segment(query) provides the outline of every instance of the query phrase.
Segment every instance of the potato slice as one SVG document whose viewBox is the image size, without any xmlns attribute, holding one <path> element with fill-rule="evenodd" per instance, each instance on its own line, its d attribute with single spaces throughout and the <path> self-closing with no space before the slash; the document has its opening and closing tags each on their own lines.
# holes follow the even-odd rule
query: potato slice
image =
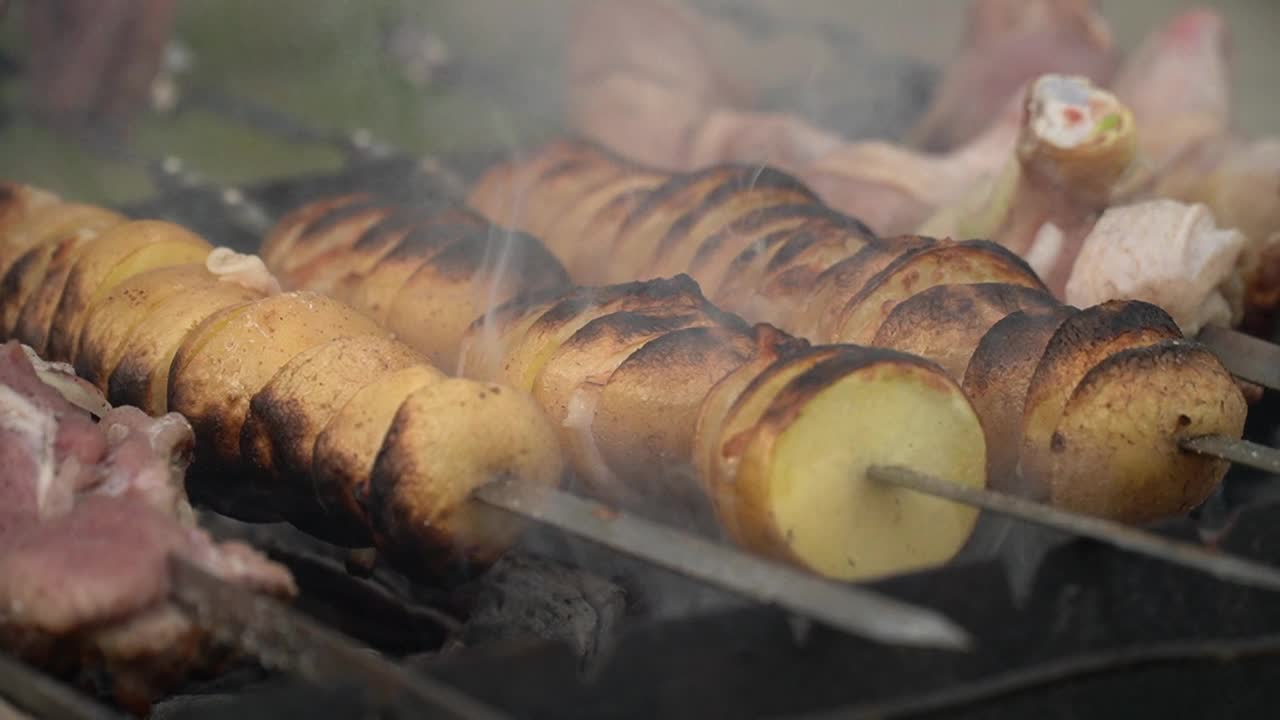
<svg viewBox="0 0 1280 720">
<path fill-rule="evenodd" d="M 605 270 L 608 282 L 619 282 L 641 278 L 653 277 L 650 267 L 664 238 L 686 214 L 697 210 L 713 193 L 725 188 L 743 188 L 749 181 L 748 168 L 728 165 L 712 167 L 685 175 L 678 175 L 653 191 L 629 214 L 618 235 L 612 239 L 609 265 Z"/>
<path fill-rule="evenodd" d="M 701 204 L 680 217 L 662 238 L 654 253 L 643 266 L 648 272 L 661 276 L 688 271 L 703 239 L 716 234 L 743 216 L 764 209 L 802 203 L 819 203 L 819 198 L 796 178 L 773 168 L 762 168 L 751 180 L 726 183 L 708 195 Z"/>
<path fill-rule="evenodd" d="M 754 289 L 767 261 L 753 262 L 770 247 L 767 238 L 774 237 L 777 244 L 784 236 L 784 232 L 801 226 L 816 217 L 824 216 L 830 212 L 826 207 L 815 203 L 799 203 L 758 208 L 741 215 L 733 221 L 713 232 L 691 237 L 696 243 L 696 251 L 688 263 L 688 271 L 699 283 L 709 297 L 715 297 L 731 284 L 739 283 L 744 287 Z"/>
<path fill-rule="evenodd" d="M 845 305 L 882 271 L 900 258 L 921 253 L 938 245 L 938 240 L 921 236 L 906 236 L 893 243 L 879 241 L 870 243 L 849 257 L 829 267 L 815 280 L 809 301 L 789 325 L 789 330 L 817 341 L 833 342 L 837 336 Z"/>
<path fill-rule="evenodd" d="M 446 378 L 441 371 L 425 363 L 419 363 L 383 375 L 359 387 L 346 403 L 330 418 L 316 438 L 311 462 L 314 493 L 322 508 L 328 513 L 353 525 L 368 527 L 370 523 L 366 507 L 371 473 L 385 436 L 397 411 L 406 398 L 418 389 Z"/>
<path fill-rule="evenodd" d="M 60 252 L 66 253 L 75 245 L 78 236 L 73 234 L 44 242 L 26 251 L 11 265 L 0 283 L 0 337 L 8 339 L 16 337 L 18 319 L 25 304 L 40 287 L 53 256 Z"/>
<path fill-rule="evenodd" d="M 539 149 L 534 155 L 504 163 L 488 170 L 471 188 L 466 201 L 469 206 L 476 209 L 496 223 L 509 227 L 521 227 L 526 207 L 532 204 L 529 194 L 537 191 L 539 178 L 553 166 L 580 159 L 606 161 L 609 157 L 593 145 L 572 139 L 561 139 Z"/>
<path fill-rule="evenodd" d="M 437 255 L 476 232 L 472 226 L 452 226 L 433 227 L 424 231 L 416 231 L 406 234 L 399 244 L 381 257 L 370 271 L 362 275 L 348 275 L 336 284 L 332 296 L 359 309 L 385 325 L 390 321 L 391 308 L 410 276 Z"/>
<path fill-rule="evenodd" d="M 420 354 L 401 342 L 379 335 L 354 335 L 334 339 L 299 353 L 289 360 L 249 402 L 249 409 L 240 433 L 240 454 L 249 470 L 261 477 L 289 484 L 292 490 L 311 494 L 312 459 L 316 438 L 329 421 L 358 390 L 385 375 L 423 362 Z"/>
<path fill-rule="evenodd" d="M 1047 292 L 1048 290 L 1026 262 L 998 244 L 980 240 L 946 244 L 898 258 L 872 279 L 844 305 L 836 335 L 839 341 L 865 345 L 873 341 L 876 332 L 897 304 L 931 287 L 942 284 L 991 282 L 1014 284 Z"/>
<path fill-rule="evenodd" d="M 629 489 L 632 495 L 645 497 L 652 506 L 665 510 L 677 504 L 685 509 L 705 503 L 705 494 L 691 475 L 695 433 L 699 412 L 712 387 L 755 355 L 754 336 L 740 330 L 714 326 L 689 328 L 665 334 L 632 352 L 610 375 L 602 388 L 592 387 L 598 394 L 590 426 L 591 438 L 604 464 L 612 470 L 618 481 L 616 490 Z M 571 404 L 569 416 L 575 415 Z"/>
<path fill-rule="evenodd" d="M 961 386 L 983 423 L 987 441 L 989 482 L 995 490 L 1047 500 L 1042 488 L 1023 487 L 1018 481 L 1017 468 L 1023 432 L 1023 414 L 1028 388 L 1045 349 L 1060 324 L 1079 310 L 1070 306 L 1061 305 L 1043 310 L 1016 311 L 995 323 L 983 336 L 969 359 Z"/>
<path fill-rule="evenodd" d="M 643 207 L 647 207 L 651 196 L 665 186 L 664 182 L 653 187 L 644 187 L 617 196 L 589 218 L 584 228 L 576 238 L 560 237 L 548 239 L 549 245 L 565 264 L 574 280 L 583 284 L 603 284 L 617 282 L 616 277 L 622 277 L 622 281 L 633 280 L 628 273 L 612 266 L 616 261 L 615 249 L 628 219 Z"/>
<path fill-rule="evenodd" d="M 68 359 L 78 375 L 106 392 L 109 379 L 129 345 L 133 333 L 160 304 L 181 294 L 198 294 L 216 282 L 216 277 L 200 264 L 158 269 L 126 281 L 101 300 L 87 309 L 84 315 L 84 331 L 78 339 L 76 349 Z M 242 298 L 249 299 L 256 296 L 250 295 Z"/>
<path fill-rule="evenodd" d="M 19 183 L 0 181 L 0 255 L 4 254 L 9 241 L 9 236 L 13 229 L 21 225 L 29 217 L 41 209 L 62 204 L 62 199 L 56 194 L 47 190 L 33 186 Z"/>
<path fill-rule="evenodd" d="M 703 477 L 710 487 L 710 497 L 716 513 L 729 536 L 746 547 L 757 548 L 768 546 L 772 541 L 767 527 L 755 521 L 751 504 L 741 496 L 743 489 L 738 476 L 738 467 L 762 416 L 779 392 L 793 380 L 820 364 L 843 353 L 848 347 L 830 345 L 809 348 L 779 360 L 754 377 L 729 408 L 720 424 L 720 430 L 711 459 L 711 472 Z"/>
<path fill-rule="evenodd" d="M 977 509 L 907 490 L 882 485 L 865 477 L 869 466 L 896 466 L 936 476 L 966 487 L 980 488 L 986 485 L 986 456 L 981 423 L 959 387 L 932 364 L 908 355 L 877 348 L 850 348 L 793 379 L 775 395 L 761 419 L 748 433 L 735 475 L 740 519 L 751 526 L 752 549 L 797 563 L 829 578 L 860 581 L 946 564 L 968 543 L 977 522 Z"/>
<path fill-rule="evenodd" d="M 753 327 L 750 334 L 754 345 L 751 358 L 713 385 L 700 405 L 694 431 L 693 464 L 701 486 L 708 496 L 714 495 L 713 473 L 718 466 L 723 428 L 729 413 L 749 385 L 766 370 L 783 358 L 790 357 L 809 348 L 807 340 L 788 336 L 772 326 L 762 324 Z"/>
<path fill-rule="evenodd" d="M 176 350 L 167 380 L 167 409 L 183 414 L 206 444 L 196 452 L 226 467 L 236 467 L 240 460 L 240 433 L 252 399 L 296 355 L 327 341 L 346 336 L 387 333 L 366 315 L 317 293 L 297 291 L 271 296 L 213 314 L 185 335 Z"/>
<path fill-rule="evenodd" d="M 459 368 L 458 375 L 478 380 L 493 381 L 502 376 L 504 363 L 508 354 L 520 343 L 540 317 L 570 294 L 558 289 L 527 293 L 512 299 L 477 318 L 468 326 L 459 344 L 458 359 Z"/>
<path fill-rule="evenodd" d="M 649 341 L 686 328 L 714 326 L 714 319 L 702 313 L 658 313 L 617 312 L 606 314 L 591 321 L 570 337 L 551 354 L 533 386 L 533 395 L 550 418 L 560 437 L 562 447 L 566 448 L 569 462 L 582 482 L 593 490 L 596 495 L 613 501 L 621 499 L 617 493 L 618 482 L 614 472 L 600 457 L 594 441 L 592 426 L 599 394 L 617 367 Z"/>
<path fill-rule="evenodd" d="M 1215 356 L 1197 343 L 1178 339 L 1117 351 L 1093 367 L 1079 382 L 1066 405 L 1052 438 L 1049 478 L 1052 501 L 1058 507 L 1138 525 L 1183 514 L 1201 504 L 1216 489 L 1229 467 L 1227 461 L 1183 451 L 1178 444 L 1182 438 L 1210 434 L 1241 438 L 1247 410 L 1242 392 Z"/>
<path fill-rule="evenodd" d="M 0 278 L 8 273 L 12 264 L 29 250 L 47 242 L 59 240 L 80 233 L 94 235 L 126 220 L 123 215 L 100 207 L 76 203 L 56 202 L 41 202 L 10 225 L 0 241 Z"/>
<path fill-rule="evenodd" d="M 146 246 L 167 242 L 174 242 L 194 247 L 203 246 L 207 252 L 213 249 L 207 241 L 183 227 L 169 222 L 150 220 L 138 220 L 121 223 L 108 229 L 80 249 L 71 266 L 51 324 L 48 350 L 51 357 L 71 357 L 74 353 L 87 311 L 93 298 L 98 297 L 111 289 L 104 284 L 109 274 L 135 252 Z M 114 279 L 117 283 L 124 279 L 118 273 Z M 131 264 L 132 269 L 138 269 L 138 264 Z"/>
<path fill-rule="evenodd" d="M 586 233 L 589 225 L 606 207 L 626 197 L 635 197 L 654 189 L 668 178 L 663 174 L 647 172 L 628 172 L 600 184 L 581 194 L 574 203 L 562 208 L 561 214 L 545 228 L 544 233 L 532 233 L 542 240 L 553 253 L 568 265 L 573 265 L 569 261 L 577 255 L 583 246 L 594 239 Z"/>
<path fill-rule="evenodd" d="M 894 349 L 931 360 L 939 364 L 950 377 L 958 382 L 962 381 L 971 356 L 991 326 L 1010 313 L 1022 310 L 1044 311 L 1060 305 L 1048 292 L 1019 285 L 996 283 L 938 285 L 915 295 L 897 305 L 877 331 L 872 346 Z"/>
<path fill-rule="evenodd" d="M 592 320 L 610 313 L 622 311 L 641 313 L 651 309 L 659 309 L 667 313 L 699 311 L 709 313 L 718 312 L 702 295 L 692 279 L 684 275 L 673 278 L 621 284 L 600 287 L 582 287 L 567 295 L 535 321 L 518 344 L 512 347 L 504 363 L 500 381 L 520 390 L 531 392 L 538 377 L 551 354 L 571 336 Z"/>
<path fill-rule="evenodd" d="M 1030 383 L 1024 408 L 1022 445 L 1018 462 L 1021 485 L 1030 488 L 1049 488 L 1052 436 L 1059 424 L 1064 408 L 1079 382 L 1090 370 L 1108 356 L 1121 350 L 1151 345 L 1162 340 L 1181 338 L 1183 334 L 1171 317 L 1157 306 L 1134 300 L 1117 300 L 1086 308 L 1073 315 L 1060 325 L 1046 347 Z"/>
<path fill-rule="evenodd" d="M 417 268 L 393 299 L 386 324 L 408 344 L 424 354 L 431 363 L 451 373 L 458 368 L 458 350 L 463 335 L 472 321 L 488 310 L 523 292 L 552 288 L 569 288 L 570 281 L 562 266 L 535 238 L 523 233 L 494 236 L 486 229 L 471 237 L 460 240 Z"/>
<path fill-rule="evenodd" d="M 287 261 L 298 240 L 316 223 L 328 215 L 338 212 L 345 208 L 356 205 L 366 206 L 373 200 L 372 196 L 366 193 L 351 193 L 331 197 L 305 204 L 288 213 L 275 223 L 264 239 L 259 249 L 259 254 L 265 264 L 283 274 L 293 266 Z"/>
<path fill-rule="evenodd" d="M 493 481 L 511 479 L 532 487 L 555 487 L 562 481 L 564 466 L 555 435 L 545 415 L 528 395 L 503 386 L 463 379 L 448 379 L 417 389 L 400 405 L 388 430 L 371 475 L 369 503 L 370 515 L 381 537 L 380 546 L 401 557 L 408 568 L 421 568 L 427 574 L 443 574 L 462 566 L 487 566 L 507 550 L 527 524 L 510 514 L 470 500 L 472 491 Z"/>
<path fill-rule="evenodd" d="M 626 171 L 612 164 L 595 159 L 581 159 L 558 164 L 545 171 L 530 188 L 519 229 L 539 237 L 548 237 L 550 229 L 562 216 L 567 208 L 573 207 L 591 191 L 625 175 Z"/>
<path fill-rule="evenodd" d="M 35 284 L 18 310 L 11 334 L 30 347 L 40 356 L 52 360 L 61 360 L 61 357 L 50 357 L 46 351 L 54 312 L 63 292 L 70 266 L 83 247 L 93 239 L 83 234 L 77 234 L 40 247 L 51 248 L 45 266 L 40 273 L 40 280 Z"/>
</svg>

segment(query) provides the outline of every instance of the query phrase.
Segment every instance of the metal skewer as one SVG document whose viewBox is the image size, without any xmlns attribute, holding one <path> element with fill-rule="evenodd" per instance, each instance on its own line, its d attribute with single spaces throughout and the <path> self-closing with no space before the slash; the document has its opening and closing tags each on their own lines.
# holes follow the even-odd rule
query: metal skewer
<svg viewBox="0 0 1280 720">
<path fill-rule="evenodd" d="M 778 606 L 860 636 L 891 644 L 956 649 L 967 648 L 971 642 L 966 632 L 943 615 L 849 585 L 824 580 L 806 572 L 775 563 L 629 513 L 620 513 L 599 503 L 563 491 L 539 489 L 506 480 L 480 489 L 472 496 L 477 500 L 526 518 L 532 519 L 689 577 L 703 581 L 764 603 Z"/>
<path fill-rule="evenodd" d="M 1228 555 L 1215 553 L 1197 545 L 1176 541 L 1100 518 L 1068 512 L 1051 506 L 1001 493 L 964 486 L 897 466 L 873 466 L 867 470 L 868 477 L 879 482 L 950 500 L 1101 542 L 1120 549 L 1133 552 L 1208 574 L 1221 580 L 1267 590 L 1280 592 L 1280 569 Z"/>
</svg>

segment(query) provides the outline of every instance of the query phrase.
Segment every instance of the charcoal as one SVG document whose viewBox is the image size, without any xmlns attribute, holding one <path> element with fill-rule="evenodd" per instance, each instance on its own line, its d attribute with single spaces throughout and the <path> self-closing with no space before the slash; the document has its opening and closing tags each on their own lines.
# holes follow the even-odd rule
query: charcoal
<svg viewBox="0 0 1280 720">
<path fill-rule="evenodd" d="M 499 561 L 472 589 L 471 612 L 461 640 L 469 646 L 493 642 L 521 641 L 534 638 L 563 643 L 580 659 L 587 663 L 608 646 L 621 623 L 626 610 L 626 598 L 622 589 L 615 584 L 572 567 L 534 556 L 511 554 Z"/>
</svg>

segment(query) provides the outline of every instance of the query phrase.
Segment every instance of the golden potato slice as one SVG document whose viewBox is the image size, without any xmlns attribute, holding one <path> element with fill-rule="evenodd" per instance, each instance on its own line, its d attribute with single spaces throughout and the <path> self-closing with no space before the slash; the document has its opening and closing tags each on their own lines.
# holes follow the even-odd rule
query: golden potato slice
<svg viewBox="0 0 1280 720">
<path fill-rule="evenodd" d="M 1060 324 L 1079 310 L 1071 306 L 1059 305 L 1045 310 L 1016 311 L 999 320 L 984 334 L 970 358 L 965 370 L 962 387 L 983 423 L 987 441 L 989 482 L 995 490 L 1046 501 L 1043 489 L 1024 487 L 1019 483 L 1016 471 L 1023 433 L 1023 414 L 1028 388 L 1045 349 Z"/>
<path fill-rule="evenodd" d="M 189 333 L 211 316 L 245 306 L 262 298 L 262 294 L 233 283 L 219 282 L 172 296 L 147 313 L 133 329 L 124 342 L 114 369 L 107 378 L 107 396 L 112 403 L 136 405 L 151 414 L 159 415 L 169 411 L 167 386 L 174 357 Z M 86 324 L 81 343 L 80 358 L 84 359 L 97 335 L 88 330 L 90 319 Z"/>
<path fill-rule="evenodd" d="M 589 387 L 598 395 L 590 425 L 591 437 L 602 461 L 615 475 L 619 485 L 610 490 L 629 495 L 629 502 L 638 502 L 637 495 L 654 508 L 669 511 L 673 505 L 686 509 L 706 502 L 700 485 L 691 477 L 695 430 L 700 409 L 714 385 L 756 355 L 754 336 L 741 330 L 714 326 L 685 329 L 661 335 L 630 354 L 609 376 L 603 387 Z"/>
<path fill-rule="evenodd" d="M 315 223 L 324 217 L 343 208 L 357 204 L 365 205 L 372 200 L 372 196 L 366 193 L 350 193 L 327 198 L 304 204 L 288 213 L 275 223 L 265 237 L 259 249 L 259 254 L 264 263 L 282 273 L 291 267 L 287 260 L 299 238 Z"/>
<path fill-rule="evenodd" d="M 90 305 L 102 297 L 122 281 L 149 270 L 170 266 L 206 262 L 211 250 L 210 245 L 201 239 L 176 236 L 172 239 L 147 245 L 126 256 L 108 272 L 91 298 Z"/>
<path fill-rule="evenodd" d="M 45 244 L 40 248 L 49 248 L 44 268 L 38 272 L 40 277 L 19 307 L 14 319 L 11 335 L 32 348 L 38 354 L 46 359 L 59 360 L 63 358 L 51 358 L 46 353 L 48 339 L 54 311 L 64 289 L 70 266 L 77 254 L 92 239 L 84 234 L 76 234 L 59 241 Z"/>
<path fill-rule="evenodd" d="M 700 405 L 694 431 L 693 463 L 700 485 L 709 497 L 716 493 L 712 478 L 720 455 L 722 429 L 730 410 L 738 401 L 744 391 L 757 377 L 784 357 L 790 357 L 809 348 L 808 341 L 791 337 L 771 326 L 762 324 L 752 328 L 750 333 L 754 346 L 751 358 L 713 385 Z"/>
<path fill-rule="evenodd" d="M 393 209 L 376 200 L 354 202 L 335 210 L 316 220 L 294 240 L 291 251 L 276 262 L 282 281 L 294 288 L 304 287 L 320 292 L 328 292 L 332 287 L 324 281 L 335 271 L 334 267 L 350 255 L 351 248 L 365 234 L 392 215 Z"/>
<path fill-rule="evenodd" d="M 78 375 L 106 392 L 109 380 L 126 350 L 136 329 L 163 303 L 182 294 L 199 295 L 208 292 L 207 286 L 220 291 L 225 283 L 217 284 L 217 278 L 203 266 L 193 264 L 158 269 L 130 279 L 86 310 L 84 317 L 84 330 L 78 338 L 76 348 L 68 360 Z M 251 299 L 258 295 L 240 293 L 239 301 Z M 207 305 L 210 299 L 204 296 L 203 300 Z"/>
<path fill-rule="evenodd" d="M 540 176 L 556 165 L 580 159 L 606 160 L 607 156 L 593 145 L 572 139 L 560 139 L 540 148 L 531 156 L 518 158 L 489 169 L 471 188 L 466 200 L 467 204 L 496 223 L 510 227 L 522 227 L 523 212 L 530 203 L 529 194 L 536 191 Z"/>
<path fill-rule="evenodd" d="M 494 481 L 509 479 L 534 487 L 555 487 L 561 483 L 564 467 L 555 434 L 545 416 L 530 396 L 499 385 L 463 379 L 448 379 L 420 388 L 408 396 L 396 412 L 371 474 L 369 507 L 383 547 L 430 574 L 444 573 L 459 566 L 488 565 L 506 551 L 525 527 L 525 522 L 507 513 L 468 499 L 474 490 Z"/>
<path fill-rule="evenodd" d="M 68 272 L 66 283 L 55 311 L 50 333 L 48 351 L 52 357 L 71 357 L 78 343 L 78 339 L 91 300 L 110 290 L 103 284 L 114 269 L 142 247 L 171 241 L 195 247 L 204 246 L 207 252 L 213 249 L 205 240 L 183 227 L 169 222 L 150 220 L 138 220 L 121 223 L 108 229 L 81 248 Z M 124 280 L 116 274 L 116 282 Z M 131 268 L 138 269 L 138 264 L 131 264 Z"/>
<path fill-rule="evenodd" d="M 394 248 L 384 254 L 369 271 L 361 275 L 349 275 L 337 282 L 333 290 L 333 296 L 363 311 L 382 324 L 389 323 L 391 308 L 408 279 L 420 268 L 438 254 L 476 232 L 473 227 L 452 225 L 445 227 L 433 227 L 422 232 L 416 231 L 406 234 Z"/>
<path fill-rule="evenodd" d="M 1123 349 L 1143 347 L 1163 340 L 1183 337 L 1179 327 L 1165 311 L 1148 303 L 1132 300 L 1117 300 L 1086 308 L 1071 316 L 1058 327 L 1041 357 L 1029 386 L 1024 408 L 1022 445 L 1019 457 L 1020 484 L 1029 488 L 1047 488 L 1051 461 L 1051 438 L 1060 421 L 1064 408 L 1080 380 L 1096 365 L 1108 356 Z"/>
<path fill-rule="evenodd" d="M 267 297 L 211 315 L 185 335 L 175 353 L 167 380 L 167 409 L 184 414 L 205 444 L 196 452 L 227 467 L 235 467 L 240 461 L 240 433 L 252 399 L 292 357 L 315 346 L 340 337 L 368 334 L 387 334 L 370 317 L 314 292 L 296 291 Z"/>
<path fill-rule="evenodd" d="M 590 191 L 625 175 L 626 171 L 612 164 L 589 159 L 564 162 L 547 169 L 530 188 L 519 229 L 539 237 L 548 237 L 550 228 L 565 212 L 583 199 Z"/>
<path fill-rule="evenodd" d="M 617 237 L 612 242 L 609 265 L 605 270 L 609 283 L 653 277 L 650 267 L 663 239 L 684 216 L 700 207 L 711 194 L 722 188 L 744 187 L 749 180 L 749 168 L 725 165 L 712 167 L 688 174 L 676 176 L 653 191 L 629 214 Z"/>
<path fill-rule="evenodd" d="M 1043 311 L 1060 305 L 1048 292 L 1019 285 L 996 283 L 938 285 L 915 295 L 897 305 L 877 331 L 871 345 L 898 350 L 934 361 L 954 380 L 962 382 L 972 354 L 992 325 L 1009 314 L 1021 310 Z"/>
<path fill-rule="evenodd" d="M 592 430 L 599 394 L 617 367 L 649 341 L 685 328 L 714 326 L 714 319 L 702 313 L 659 313 L 653 314 L 622 312 L 610 313 L 592 320 L 571 336 L 550 355 L 533 386 L 533 395 L 550 418 L 568 455 L 568 461 L 584 484 L 601 497 L 616 500 L 617 480 L 613 471 L 598 454 Z"/>
<path fill-rule="evenodd" d="M 651 196 L 666 183 L 666 179 L 656 186 L 645 186 L 617 196 L 589 218 L 584 228 L 577 237 L 559 236 L 547 240 L 549 245 L 565 265 L 576 282 L 583 284 L 604 284 L 614 282 L 615 273 L 626 277 L 625 271 L 620 273 L 612 266 L 615 261 L 615 248 L 622 235 L 622 229 L 630 217 L 642 207 L 647 205 Z"/>
<path fill-rule="evenodd" d="M 813 303 L 812 292 L 823 272 L 847 258 L 854 255 L 874 241 L 868 237 L 820 220 L 797 229 L 765 265 L 759 287 L 752 295 L 748 306 L 740 311 L 756 321 L 773 323 L 794 332 L 797 326 L 797 320 L 806 314 Z"/>
<path fill-rule="evenodd" d="M 405 342 L 426 355 L 429 361 L 451 373 L 458 368 L 458 350 L 463 335 L 470 324 L 489 309 L 503 303 L 521 293 L 549 288 L 569 288 L 570 281 L 562 266 L 536 239 L 522 232 L 494 237 L 485 229 L 474 236 L 460 240 L 417 268 L 392 300 L 386 323 Z"/>
<path fill-rule="evenodd" d="M 938 240 L 921 236 L 908 236 L 890 244 L 882 240 L 870 243 L 846 259 L 836 263 L 823 272 L 814 282 L 809 302 L 790 323 L 790 331 L 821 342 L 833 342 L 837 336 L 845 305 L 885 268 L 899 259 L 923 252 L 938 245 Z"/>
<path fill-rule="evenodd" d="M 65 252 L 75 243 L 77 236 L 73 234 L 46 242 L 29 249 L 12 263 L 0 284 L 0 337 L 7 339 L 16 337 L 17 323 L 22 308 L 40 286 L 52 257 L 61 249 Z"/>
<path fill-rule="evenodd" d="M 739 520 L 751 526 L 752 549 L 797 563 L 819 574 L 842 580 L 863 580 L 933 567 L 949 562 L 968 542 L 977 522 L 977 509 L 919 493 L 880 484 L 865 476 L 871 466 L 898 466 L 977 489 L 986 485 L 986 457 L 981 423 L 959 387 L 929 362 L 893 351 L 875 348 L 849 348 L 791 380 L 772 399 L 767 410 L 746 436 L 735 474 Z"/>
<path fill-rule="evenodd" d="M 744 287 L 754 289 L 765 262 L 756 263 L 752 262 L 769 249 L 768 238 L 783 238 L 783 232 L 801 226 L 807 221 L 831 212 L 826 207 L 815 203 L 802 203 L 760 208 L 742 215 L 727 225 L 712 233 L 691 237 L 697 244 L 696 252 L 688 264 L 688 271 L 698 282 L 708 296 L 713 298 L 720 294 L 726 285 L 738 282 Z M 745 278 L 754 268 L 759 268 L 754 276 Z"/>
<path fill-rule="evenodd" d="M 59 240 L 79 233 L 96 234 L 114 225 L 126 221 L 125 217 L 115 212 L 99 207 L 77 203 L 55 202 L 41 202 L 38 207 L 31 208 L 23 217 L 10 224 L 0 242 L 0 276 L 4 276 L 16 260 L 32 248 L 50 241 Z"/>
<path fill-rule="evenodd" d="M 745 215 L 764 209 L 808 202 L 819 203 L 819 198 L 796 178 L 772 168 L 762 168 L 750 179 L 726 183 L 705 197 L 702 203 L 688 211 L 675 222 L 661 239 L 653 255 L 646 260 L 643 266 L 647 272 L 662 276 L 688 271 L 703 239 L 715 234 Z"/>
<path fill-rule="evenodd" d="M 757 548 L 771 543 L 767 527 L 758 524 L 751 515 L 750 504 L 740 495 L 743 489 L 737 474 L 740 462 L 762 417 L 775 397 L 788 383 L 824 361 L 841 355 L 848 347 L 828 345 L 809 348 L 784 357 L 753 378 L 721 419 L 719 436 L 715 438 L 711 461 L 711 471 L 702 479 L 709 484 L 712 505 L 727 534 L 746 547 Z"/>
<path fill-rule="evenodd" d="M 505 358 L 524 338 L 533 324 L 545 313 L 571 293 L 582 291 L 577 289 L 568 292 L 558 289 L 553 289 L 523 294 L 489 311 L 474 320 L 467 328 L 459 344 L 458 357 L 458 375 L 477 380 L 494 381 L 502 375 Z"/>
<path fill-rule="evenodd" d="M 839 341 L 865 345 L 873 341 L 876 332 L 896 305 L 918 293 L 940 284 L 989 282 L 1015 284 L 1047 292 L 1047 288 L 1022 259 L 998 244 L 987 241 L 977 240 L 942 245 L 920 252 L 899 257 L 868 283 L 844 305 L 835 338 Z"/>
<path fill-rule="evenodd" d="M 62 203 L 61 197 L 50 191 L 35 186 L 12 182 L 0 181 L 0 255 L 4 254 L 5 248 L 9 243 L 9 236 L 13 229 L 21 224 L 36 211 Z"/>
<path fill-rule="evenodd" d="M 358 390 L 385 375 L 422 362 L 422 356 L 404 343 L 379 335 L 353 335 L 330 340 L 298 354 L 288 361 L 250 401 L 248 412 L 240 433 L 240 454 L 247 468 L 261 477 L 287 483 L 295 490 L 311 493 L 312 459 L 316 438 L 329 421 Z"/>
<path fill-rule="evenodd" d="M 562 208 L 562 213 L 540 233 L 533 233 L 542 240 L 553 253 L 568 265 L 581 246 L 593 240 L 586 233 L 586 229 L 596 216 L 607 206 L 627 196 L 634 196 L 654 189 L 668 178 L 663 174 L 628 172 L 601 183 L 583 193 L 574 203 Z"/>
<path fill-rule="evenodd" d="M 1165 340 L 1145 347 L 1120 350 L 1093 367 L 1074 388 L 1050 443 L 1049 482 L 1053 505 L 1134 525 L 1181 515 L 1204 502 L 1219 484 L 1229 467 L 1229 462 L 1184 451 L 1178 445 L 1182 438 L 1211 434 L 1241 438 L 1247 410 L 1242 392 L 1220 362 L 1199 344 L 1183 340 Z"/>
<path fill-rule="evenodd" d="M 640 313 L 653 309 L 670 314 L 695 311 L 713 313 L 719 312 L 705 300 L 691 278 L 682 275 L 675 278 L 620 284 L 601 287 L 582 287 L 567 295 L 533 323 L 519 343 L 513 346 L 503 364 L 501 382 L 531 393 L 535 382 L 550 356 L 575 333 L 592 320 L 610 313 L 622 311 Z"/>
<path fill-rule="evenodd" d="M 366 507 L 372 470 L 386 434 L 397 411 L 406 398 L 418 389 L 443 380 L 446 375 L 424 362 L 388 373 L 361 385 L 350 398 L 329 420 L 316 438 L 311 462 L 314 492 L 321 506 L 327 513 L 346 520 L 353 525 L 368 527 L 370 523 Z"/>
</svg>

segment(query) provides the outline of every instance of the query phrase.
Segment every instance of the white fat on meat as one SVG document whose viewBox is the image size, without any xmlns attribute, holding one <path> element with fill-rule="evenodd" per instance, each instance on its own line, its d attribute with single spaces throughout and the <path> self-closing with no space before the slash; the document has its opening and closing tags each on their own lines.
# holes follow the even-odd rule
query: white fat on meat
<svg viewBox="0 0 1280 720">
<path fill-rule="evenodd" d="M 57 423 L 53 414 L 5 384 L 0 384 L 0 443 L 16 443 L 14 449 L 25 459 L 29 459 L 29 467 L 9 468 L 9 472 L 16 474 L 28 469 L 34 472 L 34 510 L 37 517 L 44 518 L 47 514 L 62 512 L 70 509 L 70 495 L 61 499 L 54 493 L 56 473 L 55 441 L 57 434 Z M 7 502 L 13 502 L 15 498 L 9 497 Z M 21 508 L 5 508 L 9 510 L 21 510 Z"/>
<path fill-rule="evenodd" d="M 1238 230 L 1219 228 L 1207 206 L 1161 199 L 1107 209 L 1086 238 L 1067 282 L 1065 302 L 1083 307 L 1114 299 L 1136 299 L 1155 304 L 1169 313 L 1187 335 L 1194 335 L 1207 324 L 1230 325 L 1235 314 L 1225 291 L 1230 287 L 1247 240 Z"/>
<path fill-rule="evenodd" d="M 261 258 L 256 255 L 239 253 L 227 247 L 221 246 L 210 251 L 205 263 L 207 269 L 222 281 L 235 283 L 252 290 L 258 291 L 268 296 L 282 293 L 282 288 L 277 278 L 269 271 Z"/>
<path fill-rule="evenodd" d="M 95 386 L 76 375 L 71 365 L 61 362 L 52 362 L 42 359 L 30 346 L 22 344 L 22 350 L 40 380 L 56 390 L 69 403 L 99 418 L 111 410 L 111 406 L 99 389 Z"/>
</svg>

